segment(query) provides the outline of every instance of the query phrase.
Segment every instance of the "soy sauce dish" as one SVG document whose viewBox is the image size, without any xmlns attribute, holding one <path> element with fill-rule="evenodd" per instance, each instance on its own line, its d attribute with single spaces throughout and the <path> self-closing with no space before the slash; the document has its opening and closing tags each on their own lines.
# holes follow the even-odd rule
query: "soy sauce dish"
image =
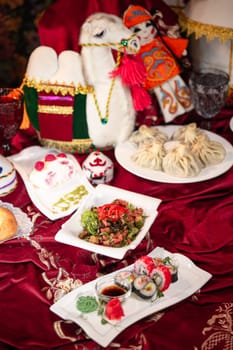
<svg viewBox="0 0 233 350">
<path fill-rule="evenodd" d="M 114 298 L 118 299 L 122 302 L 131 295 L 132 287 L 131 283 L 125 282 L 125 284 L 123 285 L 118 285 L 116 282 L 114 277 L 111 277 L 107 276 L 105 277 L 101 277 L 96 283 L 95 288 L 97 296 L 99 299 L 107 303 Z"/>
</svg>

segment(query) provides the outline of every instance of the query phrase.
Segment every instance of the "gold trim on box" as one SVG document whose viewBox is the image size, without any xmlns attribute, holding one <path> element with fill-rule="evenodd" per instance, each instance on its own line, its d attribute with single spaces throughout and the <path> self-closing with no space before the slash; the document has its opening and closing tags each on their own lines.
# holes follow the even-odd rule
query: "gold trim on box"
<svg viewBox="0 0 233 350">
<path fill-rule="evenodd" d="M 69 106 L 65 106 L 47 105 L 38 105 L 38 112 L 41 113 L 55 114 L 62 115 L 72 115 L 74 110 L 73 107 Z"/>
<path fill-rule="evenodd" d="M 80 153 L 85 153 L 91 149 L 93 147 L 94 150 L 94 147 L 91 139 L 72 139 L 72 141 L 60 141 L 49 139 L 41 138 L 40 134 L 37 130 L 38 139 L 42 146 L 44 146 L 48 148 L 53 148 L 58 149 L 64 152 L 68 152 L 73 153 L 75 152 Z"/>
<path fill-rule="evenodd" d="M 79 84 L 76 86 L 72 83 L 68 85 L 64 83 L 57 83 L 59 82 L 52 83 L 49 81 L 37 81 L 34 79 L 30 79 L 26 76 L 25 76 L 23 81 L 23 85 L 25 85 L 30 88 L 34 88 L 39 92 L 44 91 L 47 93 L 53 92 L 56 96 L 59 92 L 62 96 L 69 95 L 73 96 L 80 93 L 81 94 L 85 94 L 92 93 L 93 91 L 93 87 L 91 86 L 81 86 L 83 85 Z"/>
<path fill-rule="evenodd" d="M 179 23 L 183 31 L 187 31 L 188 36 L 194 33 L 197 40 L 198 39 L 202 36 L 205 35 L 206 39 L 210 41 L 216 38 L 218 38 L 222 43 L 228 40 L 232 40 L 233 38 L 233 29 L 225 27 L 214 25 L 203 23 L 193 20 L 187 17 L 186 16 L 182 10 L 179 14 Z"/>
</svg>

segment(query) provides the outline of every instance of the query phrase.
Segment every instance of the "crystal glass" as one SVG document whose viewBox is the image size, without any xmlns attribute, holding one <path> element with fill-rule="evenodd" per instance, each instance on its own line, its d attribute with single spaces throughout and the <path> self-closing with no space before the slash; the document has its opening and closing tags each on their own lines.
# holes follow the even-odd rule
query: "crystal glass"
<svg viewBox="0 0 233 350">
<path fill-rule="evenodd" d="M 23 115 L 23 98 L 22 93 L 17 90 L 19 89 L 7 88 L 0 88 L 0 143 L 4 157 L 10 154 L 11 146 L 11 141 L 17 132 L 22 121 Z"/>
<path fill-rule="evenodd" d="M 192 72 L 189 80 L 189 84 L 192 96 L 193 105 L 198 114 L 203 117 L 206 121 L 206 128 L 210 130 L 211 124 L 211 118 L 218 114 L 220 110 L 224 107 L 226 100 L 228 92 L 229 76 L 226 72 L 216 69 L 206 68 L 205 70 L 204 68 L 197 71 Z"/>
</svg>

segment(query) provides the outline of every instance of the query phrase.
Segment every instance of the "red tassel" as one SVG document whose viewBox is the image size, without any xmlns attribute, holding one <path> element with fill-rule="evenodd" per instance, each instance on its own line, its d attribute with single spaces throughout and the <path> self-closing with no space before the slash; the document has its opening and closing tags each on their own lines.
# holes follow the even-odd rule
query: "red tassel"
<svg viewBox="0 0 233 350">
<path fill-rule="evenodd" d="M 128 86 L 131 90 L 135 111 L 141 111 L 150 106 L 151 104 L 151 98 L 147 90 L 143 87 L 143 83 L 146 77 L 146 70 L 144 66 L 143 62 L 139 56 L 129 55 L 124 55 L 121 63 L 119 67 L 110 73 L 110 78 L 114 78 L 120 76 L 123 84 Z"/>
<path fill-rule="evenodd" d="M 150 106 L 152 102 L 151 97 L 147 90 L 141 86 L 135 85 L 131 87 L 131 91 L 134 105 L 135 110 L 138 111 L 142 111 Z"/>
<path fill-rule="evenodd" d="M 110 73 L 110 77 L 113 78 L 119 75 L 121 76 L 122 82 L 124 84 L 129 86 L 130 87 L 134 85 L 141 85 L 144 80 L 145 80 L 146 76 L 146 70 L 144 66 L 143 62 L 139 56 L 128 55 L 124 55 L 122 59 L 121 65 L 116 69 Z"/>
</svg>

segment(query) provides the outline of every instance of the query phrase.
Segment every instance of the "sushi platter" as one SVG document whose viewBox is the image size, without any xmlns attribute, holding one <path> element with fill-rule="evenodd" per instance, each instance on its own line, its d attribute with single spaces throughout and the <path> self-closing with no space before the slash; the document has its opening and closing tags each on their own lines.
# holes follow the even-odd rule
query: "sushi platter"
<svg viewBox="0 0 233 350">
<path fill-rule="evenodd" d="M 104 347 L 108 346 L 114 338 L 129 326 L 143 318 L 177 303 L 189 297 L 202 287 L 211 278 L 211 274 L 199 268 L 188 258 L 181 254 L 173 254 L 161 247 L 156 247 L 149 255 L 142 258 L 132 265 L 97 279 L 77 288 L 63 297 L 50 307 L 51 311 L 64 319 L 68 319 L 78 324 L 86 333 L 86 334 L 100 345 Z M 109 278 L 114 281 L 123 288 L 125 280 L 129 281 L 135 272 L 137 276 L 133 276 L 134 283 L 131 294 L 127 288 L 126 294 L 121 304 L 120 317 L 112 321 L 105 318 L 101 317 L 98 309 L 99 297 L 96 287 L 102 279 Z M 160 270 L 158 279 L 158 270 L 156 266 L 152 266 L 151 259 L 155 262 L 161 260 L 165 261 L 168 258 L 175 262 L 175 269 L 171 273 L 170 280 L 164 271 Z M 97 300 L 96 307 L 90 311 L 81 311 L 77 307 L 79 301 L 88 298 L 88 302 Z M 106 304 L 105 313 L 106 314 L 108 304 L 118 299 L 115 297 Z M 155 274 L 154 267 L 156 271 L 156 279 L 154 279 Z M 142 275 L 145 277 L 143 281 Z M 145 288 L 146 284 L 148 288 Z"/>
</svg>

